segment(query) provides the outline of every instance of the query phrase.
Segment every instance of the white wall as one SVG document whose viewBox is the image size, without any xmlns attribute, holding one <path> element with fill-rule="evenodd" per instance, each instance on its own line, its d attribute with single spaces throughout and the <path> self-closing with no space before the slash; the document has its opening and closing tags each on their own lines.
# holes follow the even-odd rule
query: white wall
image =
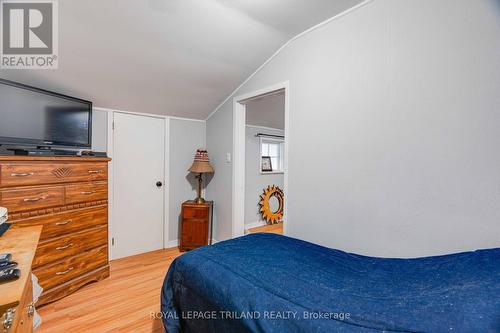
<svg viewBox="0 0 500 333">
<path fill-rule="evenodd" d="M 262 174 L 260 171 L 260 139 L 254 136 L 258 133 L 263 133 L 275 135 L 284 135 L 284 130 L 272 130 L 268 128 L 250 126 L 246 126 L 245 155 L 245 224 L 252 224 L 260 222 L 265 223 L 262 219 L 259 209 L 260 196 L 263 192 L 263 189 L 267 188 L 270 185 L 276 185 L 283 189 L 284 179 L 283 173 L 279 174 Z"/>
<path fill-rule="evenodd" d="M 205 137 L 206 139 L 205 122 L 188 120 L 174 119 L 170 119 L 169 134 L 170 132 L 169 147 L 170 156 L 169 167 L 169 174 L 170 184 L 167 184 L 169 193 L 169 246 L 176 246 L 176 242 L 179 238 L 179 228 L 181 205 L 184 201 L 196 198 L 197 181 L 192 174 L 187 171 L 192 164 L 197 149 L 206 147 Z"/>
<path fill-rule="evenodd" d="M 500 246 L 500 111 L 500 7 L 497 0 L 446 0 L 427 2 L 416 0 L 375 0 L 295 40 L 235 93 L 239 95 L 289 79 L 290 86 L 289 184 L 287 198 L 289 235 L 344 250 L 371 255 L 407 257 L 429 255 Z M 213 159 L 220 162 L 232 148 L 232 101 L 228 100 L 207 122 L 207 143 Z M 225 164 L 209 186 L 216 202 L 218 237 L 230 238 L 231 222 L 231 167 Z"/>
</svg>

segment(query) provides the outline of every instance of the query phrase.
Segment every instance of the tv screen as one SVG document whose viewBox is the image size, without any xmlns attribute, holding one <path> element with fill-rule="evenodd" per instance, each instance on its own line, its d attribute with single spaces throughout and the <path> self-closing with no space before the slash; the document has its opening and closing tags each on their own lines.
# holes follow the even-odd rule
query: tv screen
<svg viewBox="0 0 500 333">
<path fill-rule="evenodd" d="M 92 106 L 91 102 L 51 92 L 19 84 L 4 80 L 0 80 L 0 144 L 9 145 L 48 146 L 83 148 L 91 147 L 91 128 Z"/>
</svg>

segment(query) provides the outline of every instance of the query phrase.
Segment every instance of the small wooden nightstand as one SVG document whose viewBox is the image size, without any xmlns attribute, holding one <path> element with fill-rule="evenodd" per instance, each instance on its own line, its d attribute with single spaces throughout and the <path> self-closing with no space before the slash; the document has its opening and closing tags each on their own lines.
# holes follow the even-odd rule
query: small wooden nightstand
<svg viewBox="0 0 500 333">
<path fill-rule="evenodd" d="M 181 218 L 182 216 L 181 225 L 181 229 L 180 250 L 183 251 L 189 250 L 211 244 L 212 234 L 212 225 L 213 201 L 206 201 L 205 203 L 199 204 L 191 200 L 182 203 Z"/>
</svg>

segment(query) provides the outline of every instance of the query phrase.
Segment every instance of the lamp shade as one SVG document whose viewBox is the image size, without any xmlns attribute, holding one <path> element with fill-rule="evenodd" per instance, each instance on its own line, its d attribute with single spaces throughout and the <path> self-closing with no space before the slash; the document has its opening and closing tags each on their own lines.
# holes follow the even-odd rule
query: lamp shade
<svg viewBox="0 0 500 333">
<path fill-rule="evenodd" d="M 214 171 L 213 167 L 210 165 L 207 151 L 206 150 L 198 149 L 195 156 L 192 166 L 187 170 L 194 173 L 213 173 Z"/>
</svg>

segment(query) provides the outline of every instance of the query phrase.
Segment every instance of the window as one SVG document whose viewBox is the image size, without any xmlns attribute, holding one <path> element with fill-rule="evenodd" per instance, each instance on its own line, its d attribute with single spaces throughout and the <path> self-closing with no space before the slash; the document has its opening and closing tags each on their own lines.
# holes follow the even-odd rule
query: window
<svg viewBox="0 0 500 333">
<path fill-rule="evenodd" d="M 280 173 L 284 171 L 284 141 L 280 139 L 261 138 L 260 142 L 261 150 L 261 173 Z M 269 159 L 271 163 L 271 171 L 268 167 L 268 163 Z"/>
</svg>

